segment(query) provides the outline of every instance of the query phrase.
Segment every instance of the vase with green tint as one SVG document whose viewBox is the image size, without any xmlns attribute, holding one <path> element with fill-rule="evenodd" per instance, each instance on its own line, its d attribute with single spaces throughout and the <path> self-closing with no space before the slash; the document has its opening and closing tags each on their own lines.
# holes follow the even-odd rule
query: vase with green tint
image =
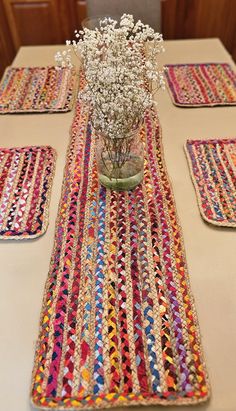
<svg viewBox="0 0 236 411">
<path fill-rule="evenodd" d="M 143 180 L 143 166 L 144 162 L 143 143 L 141 136 L 141 128 L 138 129 L 129 133 L 125 136 L 114 138 L 110 138 L 101 134 L 97 137 L 96 148 L 96 156 L 98 172 L 98 177 L 101 184 L 107 188 L 119 191 L 126 190 L 130 190 L 136 187 Z"/>
</svg>

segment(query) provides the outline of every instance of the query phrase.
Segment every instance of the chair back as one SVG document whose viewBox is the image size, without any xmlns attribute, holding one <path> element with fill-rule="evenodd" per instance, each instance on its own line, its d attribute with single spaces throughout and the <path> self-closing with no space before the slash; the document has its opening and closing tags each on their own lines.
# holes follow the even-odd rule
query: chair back
<svg viewBox="0 0 236 411">
<path fill-rule="evenodd" d="M 139 18 L 144 24 L 148 24 L 156 31 L 160 32 L 161 28 L 161 11 L 160 4 L 161 0 L 86 0 L 87 8 L 87 13 L 88 17 L 101 16 L 101 15 L 108 16 L 122 16 L 124 13 L 133 15 L 136 22 Z"/>
</svg>

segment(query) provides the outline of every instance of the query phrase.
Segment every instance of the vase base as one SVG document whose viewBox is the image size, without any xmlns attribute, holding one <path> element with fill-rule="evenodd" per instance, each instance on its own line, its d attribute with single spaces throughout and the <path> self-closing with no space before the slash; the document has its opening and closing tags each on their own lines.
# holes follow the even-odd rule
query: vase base
<svg viewBox="0 0 236 411">
<path fill-rule="evenodd" d="M 110 178 L 103 174 L 99 174 L 99 180 L 101 184 L 107 188 L 112 189 L 117 191 L 130 190 L 134 189 L 143 179 L 143 170 L 141 170 L 141 171 L 134 175 L 126 178 Z"/>
</svg>

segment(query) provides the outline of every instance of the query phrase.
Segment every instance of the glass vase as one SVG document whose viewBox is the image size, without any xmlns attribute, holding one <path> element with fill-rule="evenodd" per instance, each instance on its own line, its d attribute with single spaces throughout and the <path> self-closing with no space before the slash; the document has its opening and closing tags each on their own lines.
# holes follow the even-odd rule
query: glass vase
<svg viewBox="0 0 236 411">
<path fill-rule="evenodd" d="M 143 179 L 143 166 L 144 162 L 143 143 L 140 132 L 140 128 L 133 132 L 129 133 L 125 136 L 120 138 L 112 138 L 102 135 L 98 135 L 96 145 L 96 157 L 98 172 L 98 177 L 101 184 L 108 188 L 120 191 L 123 190 L 130 190 L 136 187 Z"/>
</svg>

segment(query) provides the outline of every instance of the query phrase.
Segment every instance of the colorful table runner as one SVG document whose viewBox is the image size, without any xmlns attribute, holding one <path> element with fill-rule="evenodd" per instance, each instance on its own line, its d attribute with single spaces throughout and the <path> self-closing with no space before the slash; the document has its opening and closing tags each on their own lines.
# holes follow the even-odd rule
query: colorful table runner
<svg viewBox="0 0 236 411">
<path fill-rule="evenodd" d="M 48 213 L 52 182 L 54 173 L 56 154 L 54 150 L 50 147 L 44 146 L 39 147 L 33 146 L 32 147 L 16 148 L 0 148 L 0 239 L 31 239 L 40 236 L 46 231 L 48 224 Z"/>
<path fill-rule="evenodd" d="M 142 131 L 143 140 L 147 150 L 145 162 L 144 182 L 129 192 L 118 192 L 107 190 L 98 184 L 95 156 L 95 139 L 89 122 L 87 109 L 79 101 L 73 123 L 56 228 L 55 239 L 49 274 L 45 290 L 32 382 L 32 401 L 35 406 L 41 408 L 78 409 L 100 408 L 140 404 L 194 404 L 208 399 L 209 391 L 194 303 L 190 288 L 180 227 L 177 218 L 172 191 L 164 163 L 159 124 L 154 111 L 145 116 L 145 125 Z"/>
<path fill-rule="evenodd" d="M 74 100 L 76 90 L 77 78 L 73 69 L 66 68 L 58 69 L 54 67 L 19 67 L 21 68 L 8 67 L 6 70 L 0 85 L 0 114 L 35 112 L 63 112 L 71 110 Z"/>
<path fill-rule="evenodd" d="M 216 225 L 223 226 L 236 227 L 236 139 L 213 139 L 211 140 L 188 140 L 185 147 L 186 152 L 192 179 L 196 192 L 199 206 L 202 217 L 208 222 Z"/>
<path fill-rule="evenodd" d="M 202 64 L 171 64 L 166 66 L 166 70 L 165 72 L 168 86 L 172 100 L 175 105 L 190 107 L 226 105 L 236 105 L 236 74 L 232 69 L 229 64 L 221 63 L 204 63 Z"/>
</svg>

